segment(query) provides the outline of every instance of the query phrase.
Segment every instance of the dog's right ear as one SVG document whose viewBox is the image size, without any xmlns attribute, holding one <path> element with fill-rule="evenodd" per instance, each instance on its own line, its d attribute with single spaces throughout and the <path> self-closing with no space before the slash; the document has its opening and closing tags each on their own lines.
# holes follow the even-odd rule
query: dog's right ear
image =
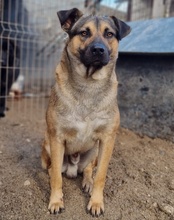
<svg viewBox="0 0 174 220">
<path fill-rule="evenodd" d="M 60 21 L 60 22 L 62 29 L 68 33 L 71 29 L 72 27 L 75 23 L 75 22 L 84 14 L 76 8 L 72 8 L 74 9 L 66 10 L 58 11 L 57 14 Z"/>
</svg>

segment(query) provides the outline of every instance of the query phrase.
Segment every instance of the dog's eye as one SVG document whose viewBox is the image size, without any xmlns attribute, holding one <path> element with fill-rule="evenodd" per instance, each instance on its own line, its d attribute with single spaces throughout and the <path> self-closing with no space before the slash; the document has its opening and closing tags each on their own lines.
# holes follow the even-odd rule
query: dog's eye
<svg viewBox="0 0 174 220">
<path fill-rule="evenodd" d="M 114 34 L 111 32 L 107 32 L 106 35 L 107 38 L 109 38 L 113 37 Z"/>
<path fill-rule="evenodd" d="M 86 37 L 89 35 L 87 31 L 82 31 L 80 32 L 81 36 Z"/>
</svg>

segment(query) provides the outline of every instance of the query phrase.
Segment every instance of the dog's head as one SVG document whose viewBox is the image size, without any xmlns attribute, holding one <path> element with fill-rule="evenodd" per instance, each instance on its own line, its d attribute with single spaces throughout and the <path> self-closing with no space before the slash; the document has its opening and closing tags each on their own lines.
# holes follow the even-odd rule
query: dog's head
<svg viewBox="0 0 174 220">
<path fill-rule="evenodd" d="M 60 11 L 57 13 L 61 24 L 62 29 L 67 32 L 69 36 L 68 47 L 71 52 L 74 56 L 81 61 L 87 69 L 91 67 L 95 70 L 99 69 L 108 64 L 109 62 L 116 61 L 118 49 L 118 42 L 124 37 L 130 33 L 130 28 L 127 24 L 113 16 L 109 17 L 110 16 L 83 16 L 82 12 L 75 8 L 70 10 Z"/>
</svg>

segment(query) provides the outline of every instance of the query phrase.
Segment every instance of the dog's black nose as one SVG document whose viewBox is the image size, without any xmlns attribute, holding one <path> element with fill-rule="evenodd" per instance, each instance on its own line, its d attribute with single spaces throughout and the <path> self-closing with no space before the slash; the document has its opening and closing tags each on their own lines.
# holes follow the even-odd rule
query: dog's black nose
<svg viewBox="0 0 174 220">
<path fill-rule="evenodd" d="M 91 51 L 93 55 L 103 55 L 105 51 L 105 47 L 101 44 L 96 44 L 91 47 Z"/>
</svg>

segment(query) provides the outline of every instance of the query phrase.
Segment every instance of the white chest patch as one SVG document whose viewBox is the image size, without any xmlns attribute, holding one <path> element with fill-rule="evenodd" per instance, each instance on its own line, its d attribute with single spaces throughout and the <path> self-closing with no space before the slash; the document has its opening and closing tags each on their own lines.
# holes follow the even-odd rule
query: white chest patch
<svg viewBox="0 0 174 220">
<path fill-rule="evenodd" d="M 97 140 L 97 136 L 94 134 L 97 128 L 98 128 L 101 126 L 105 126 L 108 122 L 109 118 L 105 116 L 104 118 L 104 113 L 101 113 L 103 112 L 97 114 L 95 113 L 90 114 L 90 116 L 83 117 L 78 115 L 74 113 L 73 115 L 67 117 L 66 120 L 66 125 L 68 125 L 69 129 L 75 129 L 77 132 L 75 136 L 69 140 L 67 142 L 67 151 L 69 152 L 74 149 L 74 152 L 86 151 L 92 148 Z M 97 115 L 98 117 L 95 116 Z"/>
</svg>

